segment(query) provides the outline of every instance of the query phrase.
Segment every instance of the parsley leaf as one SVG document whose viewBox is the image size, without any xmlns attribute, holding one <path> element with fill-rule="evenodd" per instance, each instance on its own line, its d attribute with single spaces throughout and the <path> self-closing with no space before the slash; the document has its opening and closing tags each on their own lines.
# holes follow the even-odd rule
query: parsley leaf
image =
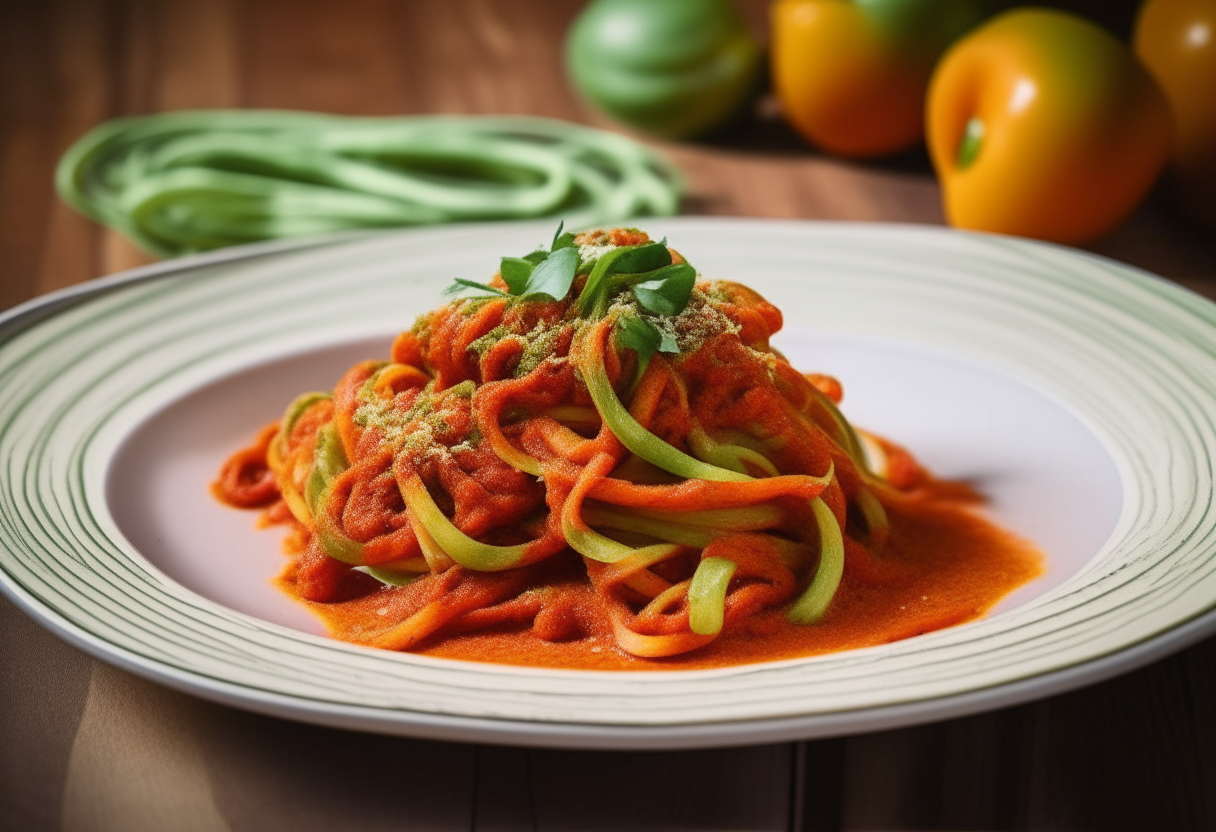
<svg viewBox="0 0 1216 832">
<path fill-rule="evenodd" d="M 674 336 L 664 330 L 659 330 L 660 334 L 660 344 L 657 351 L 670 354 L 679 354 L 679 349 L 678 342 Z"/>
<path fill-rule="evenodd" d="M 650 320 L 633 314 L 624 314 L 619 317 L 616 324 L 616 340 L 619 348 L 634 350 L 637 355 L 637 369 L 633 384 L 639 381 L 655 352 L 679 353 L 678 344 L 672 335 L 662 330 Z"/>
<path fill-rule="evenodd" d="M 536 264 L 524 258 L 505 257 L 501 259 L 500 271 L 501 277 L 507 285 L 511 295 L 520 295 L 526 286 Z"/>
<path fill-rule="evenodd" d="M 555 250 L 543 261 L 533 268 L 525 284 L 519 292 L 511 292 L 525 298 L 537 295 L 544 295 L 556 300 L 562 300 L 571 289 L 580 260 L 578 248 L 568 247 Z"/>
<path fill-rule="evenodd" d="M 454 278 L 454 284 L 443 289 L 443 293 L 451 295 L 470 289 L 478 291 L 484 296 L 498 296 L 509 297 L 508 293 L 494 287 L 481 283 L 461 278 Z"/>
<path fill-rule="evenodd" d="M 611 278 L 622 274 L 635 275 L 647 273 L 671 264 L 670 254 L 666 247 L 656 243 L 649 243 L 636 247 L 626 247 L 610 250 L 597 260 L 589 275 L 579 298 L 579 314 L 594 318 L 602 316 L 614 294 L 628 284 Z"/>
<path fill-rule="evenodd" d="M 633 350 L 638 354 L 639 362 L 646 361 L 660 348 L 662 341 L 662 333 L 653 323 L 639 316 L 626 314 L 618 318 L 616 333 L 617 343 L 619 347 Z"/>
<path fill-rule="evenodd" d="M 649 272 L 651 279 L 633 286 L 632 290 L 641 306 L 647 311 L 659 315 L 670 316 L 679 314 L 687 304 L 696 280 L 696 271 L 686 263 L 679 263 Z"/>
<path fill-rule="evenodd" d="M 653 354 L 662 347 L 663 333 L 652 323 L 636 315 L 622 315 L 617 322 L 616 336 L 618 348 L 635 350 L 637 357 L 637 367 L 633 382 L 635 386 L 644 373 Z"/>
<path fill-rule="evenodd" d="M 613 262 L 609 273 L 639 273 L 652 271 L 671 264 L 671 258 L 670 253 L 666 246 L 661 243 L 652 242 L 636 247 L 620 249 L 621 253 Z"/>
<path fill-rule="evenodd" d="M 576 248 L 574 240 L 577 235 L 572 232 L 567 232 L 563 233 L 564 225 L 564 221 L 559 223 L 558 228 L 554 236 L 550 251 L 555 252 L 561 249 L 568 248 Z"/>
</svg>

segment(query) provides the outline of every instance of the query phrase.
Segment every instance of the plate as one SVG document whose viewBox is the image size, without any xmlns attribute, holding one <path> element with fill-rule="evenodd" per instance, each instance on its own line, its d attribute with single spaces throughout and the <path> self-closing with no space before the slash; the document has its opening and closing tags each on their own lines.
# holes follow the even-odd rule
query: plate
<svg viewBox="0 0 1216 832">
<path fill-rule="evenodd" d="M 383 354 L 392 336 L 434 305 L 453 276 L 485 279 L 503 254 L 525 252 L 549 239 L 552 228 L 533 224 L 463 226 L 232 250 L 146 269 L 43 298 L 0 318 L 0 588 L 47 627 L 100 658 L 183 691 L 257 711 L 336 726 L 430 738 L 583 748 L 672 748 L 752 743 L 870 731 L 1009 705 L 1105 678 L 1180 648 L 1216 630 L 1216 518 L 1210 516 L 1216 400 L 1216 307 L 1170 283 L 1093 256 L 1043 244 L 922 227 L 677 218 L 644 222 L 654 236 L 666 236 L 704 275 L 747 282 L 785 310 L 786 328 L 775 342 L 797 366 L 841 377 L 849 419 L 909 446 L 934 472 L 977 482 L 995 520 L 1037 543 L 1048 554 L 1048 573 L 978 621 L 888 645 L 804 659 L 704 671 L 579 672 L 468 663 L 366 649 L 325 639 L 314 621 L 268 585 L 282 564 L 279 532 L 254 529 L 254 515 L 223 508 L 206 491 L 220 461 L 301 390 L 330 386 L 346 365 Z"/>
</svg>

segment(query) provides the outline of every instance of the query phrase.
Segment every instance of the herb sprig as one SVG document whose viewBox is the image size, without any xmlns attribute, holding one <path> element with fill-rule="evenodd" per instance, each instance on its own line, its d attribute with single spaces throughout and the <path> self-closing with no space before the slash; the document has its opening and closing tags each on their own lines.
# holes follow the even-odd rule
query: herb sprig
<svg viewBox="0 0 1216 832">
<path fill-rule="evenodd" d="M 459 277 L 445 292 L 449 294 L 472 290 L 483 296 L 556 301 L 566 298 L 578 274 L 586 273 L 586 279 L 576 301 L 579 317 L 597 321 L 606 315 L 613 299 L 623 291 L 631 292 L 641 310 L 656 316 L 678 316 L 686 307 L 696 280 L 696 270 L 686 262 L 673 263 L 665 241 L 613 248 L 589 264 L 583 266 L 574 232 L 564 232 L 564 224 L 559 224 L 549 250 L 539 249 L 522 257 L 503 257 L 500 266 L 500 274 L 508 291 Z M 617 320 L 618 345 L 635 351 L 639 359 L 639 376 L 655 352 L 678 353 L 676 340 L 646 316 L 626 313 Z"/>
</svg>

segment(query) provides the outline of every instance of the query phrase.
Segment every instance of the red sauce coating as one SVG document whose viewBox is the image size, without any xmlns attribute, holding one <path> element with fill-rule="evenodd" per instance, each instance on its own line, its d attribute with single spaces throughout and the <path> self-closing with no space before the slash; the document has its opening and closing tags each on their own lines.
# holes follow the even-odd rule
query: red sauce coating
<svg viewBox="0 0 1216 832">
<path fill-rule="evenodd" d="M 824 619 L 811 627 L 791 623 L 779 607 L 760 612 L 698 650 L 669 658 L 639 658 L 617 648 L 607 621 L 604 603 L 587 582 L 581 561 L 571 555 L 555 574 L 546 577 L 544 598 L 529 597 L 489 629 L 452 634 L 415 652 L 445 658 L 540 667 L 607 670 L 700 669 L 794 658 L 888 643 L 970 621 L 983 615 L 1011 590 L 1041 575 L 1044 559 L 1035 547 L 986 520 L 974 507 L 955 500 L 957 488 L 947 487 L 942 495 L 927 493 L 922 501 L 892 512 L 892 535 L 881 559 L 854 551 L 841 586 Z M 335 638 L 357 642 L 366 623 L 398 615 L 402 601 L 394 590 L 381 589 L 343 603 L 307 603 Z M 281 589 L 301 601 L 294 562 L 277 581 Z"/>
<path fill-rule="evenodd" d="M 874 439 L 885 459 L 881 479 L 861 465 L 859 441 L 835 409 L 844 392 L 832 376 L 800 373 L 768 346 L 782 313 L 750 289 L 722 282 L 699 284 L 687 312 L 664 322 L 681 352 L 651 356 L 643 374 L 635 352 L 618 344 L 616 312 L 593 322 L 578 317 L 573 301 L 463 300 L 439 308 L 395 340 L 388 362 L 364 361 L 345 373 L 329 396 L 306 397 L 227 462 L 213 488 L 218 497 L 238 507 L 265 506 L 265 522 L 288 522 L 290 563 L 277 582 L 283 590 L 315 611 L 336 639 L 465 660 L 570 668 L 630 669 L 715 667 L 804 656 L 889 642 L 974 619 L 1042 570 L 1042 557 L 1033 547 L 983 519 L 969 487 L 933 479 L 903 448 Z M 732 458 L 753 476 L 746 481 L 682 480 L 631 454 L 597 411 L 588 384 L 599 372 L 644 430 L 686 455 Z M 813 624 L 793 624 L 787 613 L 815 578 L 827 537 L 817 500 L 844 537 L 844 574 L 823 616 Z M 721 634 L 694 631 L 690 580 L 710 558 L 734 569 L 724 588 Z M 648 241 L 641 231 L 616 229 L 578 237 L 586 245 L 637 245 Z M 458 537 L 495 547 L 490 556 L 460 543 L 461 553 L 438 544 L 437 528 L 449 525 Z M 583 552 L 628 549 L 606 560 L 577 554 L 567 543 L 573 533 L 591 536 Z M 402 586 L 386 586 L 356 565 L 380 575 L 421 576 Z M 514 558 L 507 568 L 473 563 L 506 554 Z"/>
</svg>

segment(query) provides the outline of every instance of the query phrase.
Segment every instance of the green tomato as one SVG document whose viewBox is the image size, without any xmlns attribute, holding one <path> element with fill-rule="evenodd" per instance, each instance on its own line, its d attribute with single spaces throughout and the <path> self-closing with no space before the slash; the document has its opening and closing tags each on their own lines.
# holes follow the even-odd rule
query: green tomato
<svg viewBox="0 0 1216 832">
<path fill-rule="evenodd" d="M 669 138 L 686 138 L 706 133 L 726 123 L 743 105 L 757 86 L 762 53 L 729 0 L 593 0 L 573 24 L 567 40 L 567 68 L 573 83 L 590 102 L 616 120 L 641 130 Z"/>
<path fill-rule="evenodd" d="M 998 10 L 1001 0 L 853 0 L 875 27 L 910 50 L 918 50 L 934 61 L 948 45 Z"/>
</svg>

